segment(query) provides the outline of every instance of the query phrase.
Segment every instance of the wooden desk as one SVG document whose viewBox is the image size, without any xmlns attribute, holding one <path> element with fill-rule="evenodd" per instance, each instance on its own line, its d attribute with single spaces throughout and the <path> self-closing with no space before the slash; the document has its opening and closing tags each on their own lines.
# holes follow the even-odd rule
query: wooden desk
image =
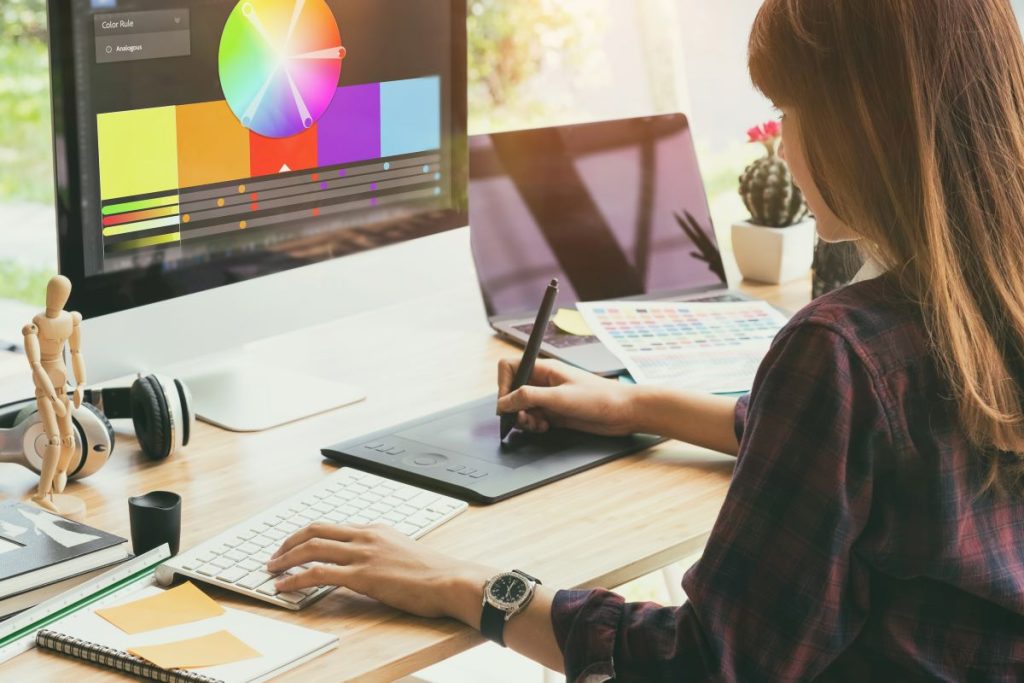
<svg viewBox="0 0 1024 683">
<path fill-rule="evenodd" d="M 121 429 L 113 460 L 96 476 L 68 488 L 87 502 L 89 523 L 128 538 L 127 497 L 152 490 L 167 489 L 183 495 L 182 548 L 187 548 L 258 512 L 268 504 L 305 488 L 335 468 L 319 457 L 320 447 L 494 392 L 496 359 L 519 352 L 490 335 L 475 286 L 349 318 L 287 340 L 267 342 L 264 351 L 298 347 L 304 363 L 321 362 L 338 376 L 362 386 L 370 397 L 363 403 L 262 433 L 239 435 L 200 424 L 187 451 L 159 464 L 145 461 L 128 433 Z M 732 459 L 675 441 L 491 506 L 476 506 L 420 541 L 451 554 L 499 567 L 523 567 L 554 587 L 617 586 L 700 550 L 716 518 L 730 479 Z M 455 621 L 412 618 L 340 589 L 298 614 L 284 611 L 214 589 L 213 597 L 227 604 L 340 635 L 339 648 L 289 673 L 283 681 L 391 681 L 483 642 L 478 634 Z M 33 650 L 3 665 L 2 680 L 91 682 L 121 678 L 93 666 Z M 747 290 L 792 311 L 809 300 L 809 280 L 780 287 L 743 286 Z M 0 498 L 25 498 L 38 481 L 29 471 L 12 465 L 0 465 Z"/>
</svg>

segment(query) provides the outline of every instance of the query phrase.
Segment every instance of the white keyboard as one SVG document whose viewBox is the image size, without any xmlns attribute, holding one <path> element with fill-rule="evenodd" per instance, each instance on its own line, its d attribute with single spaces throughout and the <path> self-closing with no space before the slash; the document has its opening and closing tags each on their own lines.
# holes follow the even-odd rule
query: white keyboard
<svg viewBox="0 0 1024 683">
<path fill-rule="evenodd" d="M 273 585 L 277 577 L 266 572 L 266 562 L 288 536 L 313 522 L 348 524 L 384 523 L 413 538 L 418 538 L 467 509 L 466 502 L 349 468 L 343 468 L 311 487 L 188 551 L 182 553 L 157 568 L 156 577 L 161 585 L 170 585 L 176 575 L 188 577 L 293 610 L 299 610 L 335 588 L 331 586 L 313 587 L 296 592 L 278 593 Z M 291 570 L 300 573 L 309 565 Z"/>
</svg>

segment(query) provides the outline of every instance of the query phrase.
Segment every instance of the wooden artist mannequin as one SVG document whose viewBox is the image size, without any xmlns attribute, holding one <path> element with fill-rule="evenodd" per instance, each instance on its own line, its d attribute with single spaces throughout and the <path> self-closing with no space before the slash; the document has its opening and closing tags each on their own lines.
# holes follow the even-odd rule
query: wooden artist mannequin
<svg viewBox="0 0 1024 683">
<path fill-rule="evenodd" d="M 86 378 L 84 360 L 81 354 L 80 324 L 82 319 L 80 313 L 63 311 L 71 293 L 71 282 L 65 277 L 57 275 L 48 282 L 46 296 L 46 310 L 33 318 L 32 322 L 23 329 L 24 345 L 33 376 L 37 405 L 48 441 L 45 451 L 38 489 L 32 499 L 40 507 L 60 515 L 79 518 L 85 513 L 84 503 L 76 497 L 62 494 L 67 482 L 67 471 L 75 448 L 75 431 L 67 389 L 67 368 L 64 361 L 64 344 L 69 346 L 76 386 L 72 400 L 76 408 L 81 406 Z"/>
</svg>

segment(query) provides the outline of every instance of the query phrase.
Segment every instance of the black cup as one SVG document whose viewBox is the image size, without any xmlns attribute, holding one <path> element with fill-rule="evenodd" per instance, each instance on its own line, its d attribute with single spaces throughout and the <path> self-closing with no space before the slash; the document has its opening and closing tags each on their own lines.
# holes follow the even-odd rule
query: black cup
<svg viewBox="0 0 1024 683">
<path fill-rule="evenodd" d="M 177 555 L 180 544 L 181 518 L 181 497 L 175 493 L 163 491 L 155 491 L 144 495 L 129 498 L 130 527 L 134 555 L 140 555 L 165 543 L 169 544 L 171 555 Z"/>
</svg>

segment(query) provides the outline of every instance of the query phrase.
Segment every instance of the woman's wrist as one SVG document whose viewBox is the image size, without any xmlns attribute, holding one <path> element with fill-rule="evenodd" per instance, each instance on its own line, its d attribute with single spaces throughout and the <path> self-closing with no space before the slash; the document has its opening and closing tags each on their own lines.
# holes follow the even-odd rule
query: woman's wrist
<svg viewBox="0 0 1024 683">
<path fill-rule="evenodd" d="M 475 629 L 479 629 L 482 610 L 483 588 L 485 583 L 499 572 L 499 570 L 476 564 L 467 564 L 460 567 L 446 580 L 442 594 L 444 600 L 443 607 L 448 616 L 457 619 Z"/>
<path fill-rule="evenodd" d="M 628 397 L 630 415 L 629 420 L 629 429 L 630 433 L 660 434 L 660 427 L 656 417 L 663 409 L 664 397 L 659 395 L 661 389 L 654 386 L 633 385 L 625 387 Z"/>
</svg>

